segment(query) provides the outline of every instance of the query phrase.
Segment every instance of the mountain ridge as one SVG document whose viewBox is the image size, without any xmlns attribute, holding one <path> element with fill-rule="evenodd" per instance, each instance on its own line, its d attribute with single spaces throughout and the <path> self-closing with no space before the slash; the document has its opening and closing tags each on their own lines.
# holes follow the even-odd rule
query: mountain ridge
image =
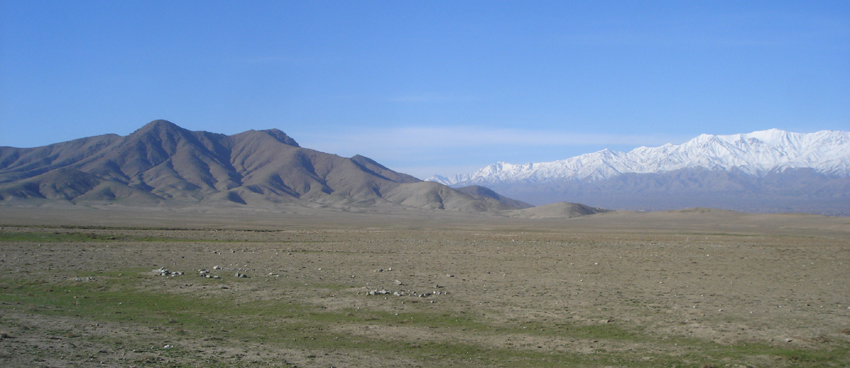
<svg viewBox="0 0 850 368">
<path fill-rule="evenodd" d="M 484 196 L 457 190 L 440 184 L 424 182 L 409 175 L 396 172 L 367 157 L 358 155 L 348 158 L 304 148 L 282 131 L 276 129 L 247 131 L 232 135 L 187 130 L 165 120 L 154 120 L 126 136 L 108 134 L 31 148 L 0 147 L 0 201 L 45 201 L 125 203 L 132 205 L 157 205 L 168 203 L 226 205 L 267 207 L 282 204 L 344 208 L 354 206 L 395 206 L 458 211 L 497 211 L 523 208 L 531 205 L 499 196 Z"/>
<path fill-rule="evenodd" d="M 558 161 L 517 165 L 502 162 L 487 166 L 471 174 L 425 179 L 453 186 L 483 185 L 505 195 L 537 206 L 555 202 L 577 202 L 604 208 L 646 211 L 672 210 L 690 207 L 710 207 L 747 212 L 798 212 L 850 216 L 850 131 L 823 131 L 812 133 L 796 133 L 772 129 L 743 134 L 725 135 L 701 135 L 681 145 L 666 144 L 658 147 L 640 147 L 628 152 L 615 152 L 607 149 Z"/>
<path fill-rule="evenodd" d="M 719 170 L 738 169 L 752 175 L 763 175 L 770 171 L 803 168 L 812 168 L 821 174 L 845 177 L 850 176 L 850 132 L 825 130 L 813 133 L 796 133 L 775 129 L 730 135 L 701 135 L 681 145 L 666 144 L 658 147 L 640 147 L 628 152 L 619 152 L 606 149 L 561 160 L 537 163 L 513 164 L 502 162 L 489 165 L 470 174 L 460 174 L 449 177 L 435 175 L 427 179 L 449 185 L 463 185 L 520 182 L 540 182 L 554 180 L 607 180 L 626 173 L 658 173 L 698 167 Z"/>
</svg>

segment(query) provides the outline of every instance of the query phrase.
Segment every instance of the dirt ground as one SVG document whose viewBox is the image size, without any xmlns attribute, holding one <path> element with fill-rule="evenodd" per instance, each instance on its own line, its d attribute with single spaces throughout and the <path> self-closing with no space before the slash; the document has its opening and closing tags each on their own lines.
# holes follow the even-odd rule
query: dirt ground
<svg viewBox="0 0 850 368">
<path fill-rule="evenodd" d="M 290 213 L 202 211 L 195 209 L 161 211 L 37 209 L 0 208 L 0 366 L 288 366 L 311 367 L 450 366 L 662 366 L 699 367 L 850 366 L 850 218 L 794 215 L 750 215 L 714 210 L 695 210 L 659 213 L 610 213 L 566 220 L 525 220 L 459 214 L 409 213 L 345 213 L 301 210 Z"/>
</svg>

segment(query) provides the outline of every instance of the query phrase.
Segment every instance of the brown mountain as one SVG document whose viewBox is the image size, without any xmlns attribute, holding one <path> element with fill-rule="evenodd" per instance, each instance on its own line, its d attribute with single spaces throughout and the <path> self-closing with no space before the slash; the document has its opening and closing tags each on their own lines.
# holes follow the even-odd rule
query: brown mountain
<svg viewBox="0 0 850 368">
<path fill-rule="evenodd" d="M 420 208 L 462 211 L 482 211 L 526 208 L 530 205 L 504 197 L 485 189 L 453 189 L 443 185 L 422 181 L 411 176 L 393 171 L 362 155 L 346 158 L 300 147 L 296 141 L 279 130 L 248 131 L 230 136 L 200 131 L 190 131 L 164 120 L 156 120 L 127 136 L 103 135 L 33 148 L 0 147 L 0 201 L 41 200 L 117 202 L 130 204 L 197 203 L 266 206 L 281 203 L 333 206 L 371 206 L 390 205 Z"/>
</svg>

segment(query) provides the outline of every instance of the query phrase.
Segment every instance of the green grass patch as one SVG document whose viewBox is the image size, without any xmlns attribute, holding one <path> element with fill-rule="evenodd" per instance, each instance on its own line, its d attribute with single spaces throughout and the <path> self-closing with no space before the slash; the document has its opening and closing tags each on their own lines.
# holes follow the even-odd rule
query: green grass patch
<svg viewBox="0 0 850 368">
<path fill-rule="evenodd" d="M 76 233 L 54 232 L 0 232 L 0 242 L 42 242 L 46 243 L 53 242 L 83 242 L 106 241 L 122 241 L 121 237 L 102 235 L 91 233 Z"/>
<path fill-rule="evenodd" d="M 43 243 L 66 242 L 176 242 L 174 243 L 187 242 L 220 243 L 266 243 L 285 244 L 289 243 L 304 244 L 328 243 L 332 241 L 300 240 L 288 240 L 262 241 L 227 239 L 207 239 L 203 237 L 167 237 L 135 236 L 123 234 L 105 234 L 82 231 L 38 231 L 14 232 L 0 231 L 0 242 L 28 242 Z"/>
<path fill-rule="evenodd" d="M 0 242 L 31 242 L 42 243 L 65 242 L 127 242 L 131 241 L 140 242 L 197 242 L 197 240 L 165 237 L 140 237 L 121 235 L 102 234 L 86 232 L 0 232 Z M 217 242 L 212 239 L 203 242 Z"/>
<path fill-rule="evenodd" d="M 648 367 L 660 366 L 701 367 L 706 364 L 720 367 L 726 364 L 764 365 L 765 356 L 776 366 L 810 367 L 819 366 L 840 366 L 850 361 L 850 353 L 847 344 L 807 350 L 762 344 L 722 345 L 693 338 L 660 338 L 614 323 L 599 325 L 529 321 L 510 321 L 496 323 L 481 312 L 471 310 L 438 311 L 422 306 L 419 310 L 397 314 L 381 310 L 348 308 L 333 310 L 301 302 L 295 297 L 282 297 L 278 300 L 242 301 L 239 294 L 217 294 L 211 297 L 146 290 L 144 284 L 153 279 L 140 268 L 102 273 L 93 281 L 48 282 L 41 280 L 10 278 L 0 278 L 0 310 L 55 316 L 73 316 L 95 321 L 112 321 L 128 326 L 140 326 L 161 331 L 166 336 L 189 336 L 212 339 L 215 344 L 258 344 L 312 351 L 354 351 L 387 356 L 409 357 L 428 366 L 510 366 L 514 367 L 609 366 Z M 420 340 L 347 333 L 350 329 L 411 327 L 428 333 Z M 540 346 L 509 346 L 496 343 L 478 343 L 478 338 L 533 337 L 532 341 L 541 341 Z M 591 353 L 545 345 L 553 339 L 568 341 L 580 340 L 594 349 Z M 610 348 L 611 343 L 634 343 L 635 351 L 619 351 Z M 201 278 L 191 282 L 215 288 L 221 283 Z M 137 344 L 132 340 L 120 342 L 120 348 L 126 349 Z M 322 285 L 330 290 L 341 290 L 350 287 L 341 285 Z M 213 357 L 203 357 L 212 365 L 220 364 Z M 175 349 L 168 354 L 195 354 Z"/>
</svg>

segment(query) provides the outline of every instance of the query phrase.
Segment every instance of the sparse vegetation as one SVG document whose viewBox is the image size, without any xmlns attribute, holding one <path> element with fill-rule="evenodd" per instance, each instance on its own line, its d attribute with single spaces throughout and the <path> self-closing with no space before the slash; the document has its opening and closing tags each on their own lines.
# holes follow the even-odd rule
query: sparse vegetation
<svg viewBox="0 0 850 368">
<path fill-rule="evenodd" d="M 722 367 L 729 366 L 826 367 L 850 365 L 849 311 L 835 288 L 847 287 L 847 275 L 838 271 L 846 261 L 847 238 L 814 236 L 810 233 L 773 235 L 715 231 L 641 232 L 567 231 L 555 228 L 445 229 L 374 228 L 291 229 L 284 231 L 37 227 L 18 226 L 0 229 L 0 342 L 0 363 L 16 365 L 199 366 L 451 366 Z M 162 276 L 152 271 L 165 268 L 186 273 Z M 402 296 L 367 293 L 379 289 L 402 292 Z M 197 277 L 201 268 L 220 279 Z M 419 298 L 422 292 L 441 292 Z"/>
</svg>

